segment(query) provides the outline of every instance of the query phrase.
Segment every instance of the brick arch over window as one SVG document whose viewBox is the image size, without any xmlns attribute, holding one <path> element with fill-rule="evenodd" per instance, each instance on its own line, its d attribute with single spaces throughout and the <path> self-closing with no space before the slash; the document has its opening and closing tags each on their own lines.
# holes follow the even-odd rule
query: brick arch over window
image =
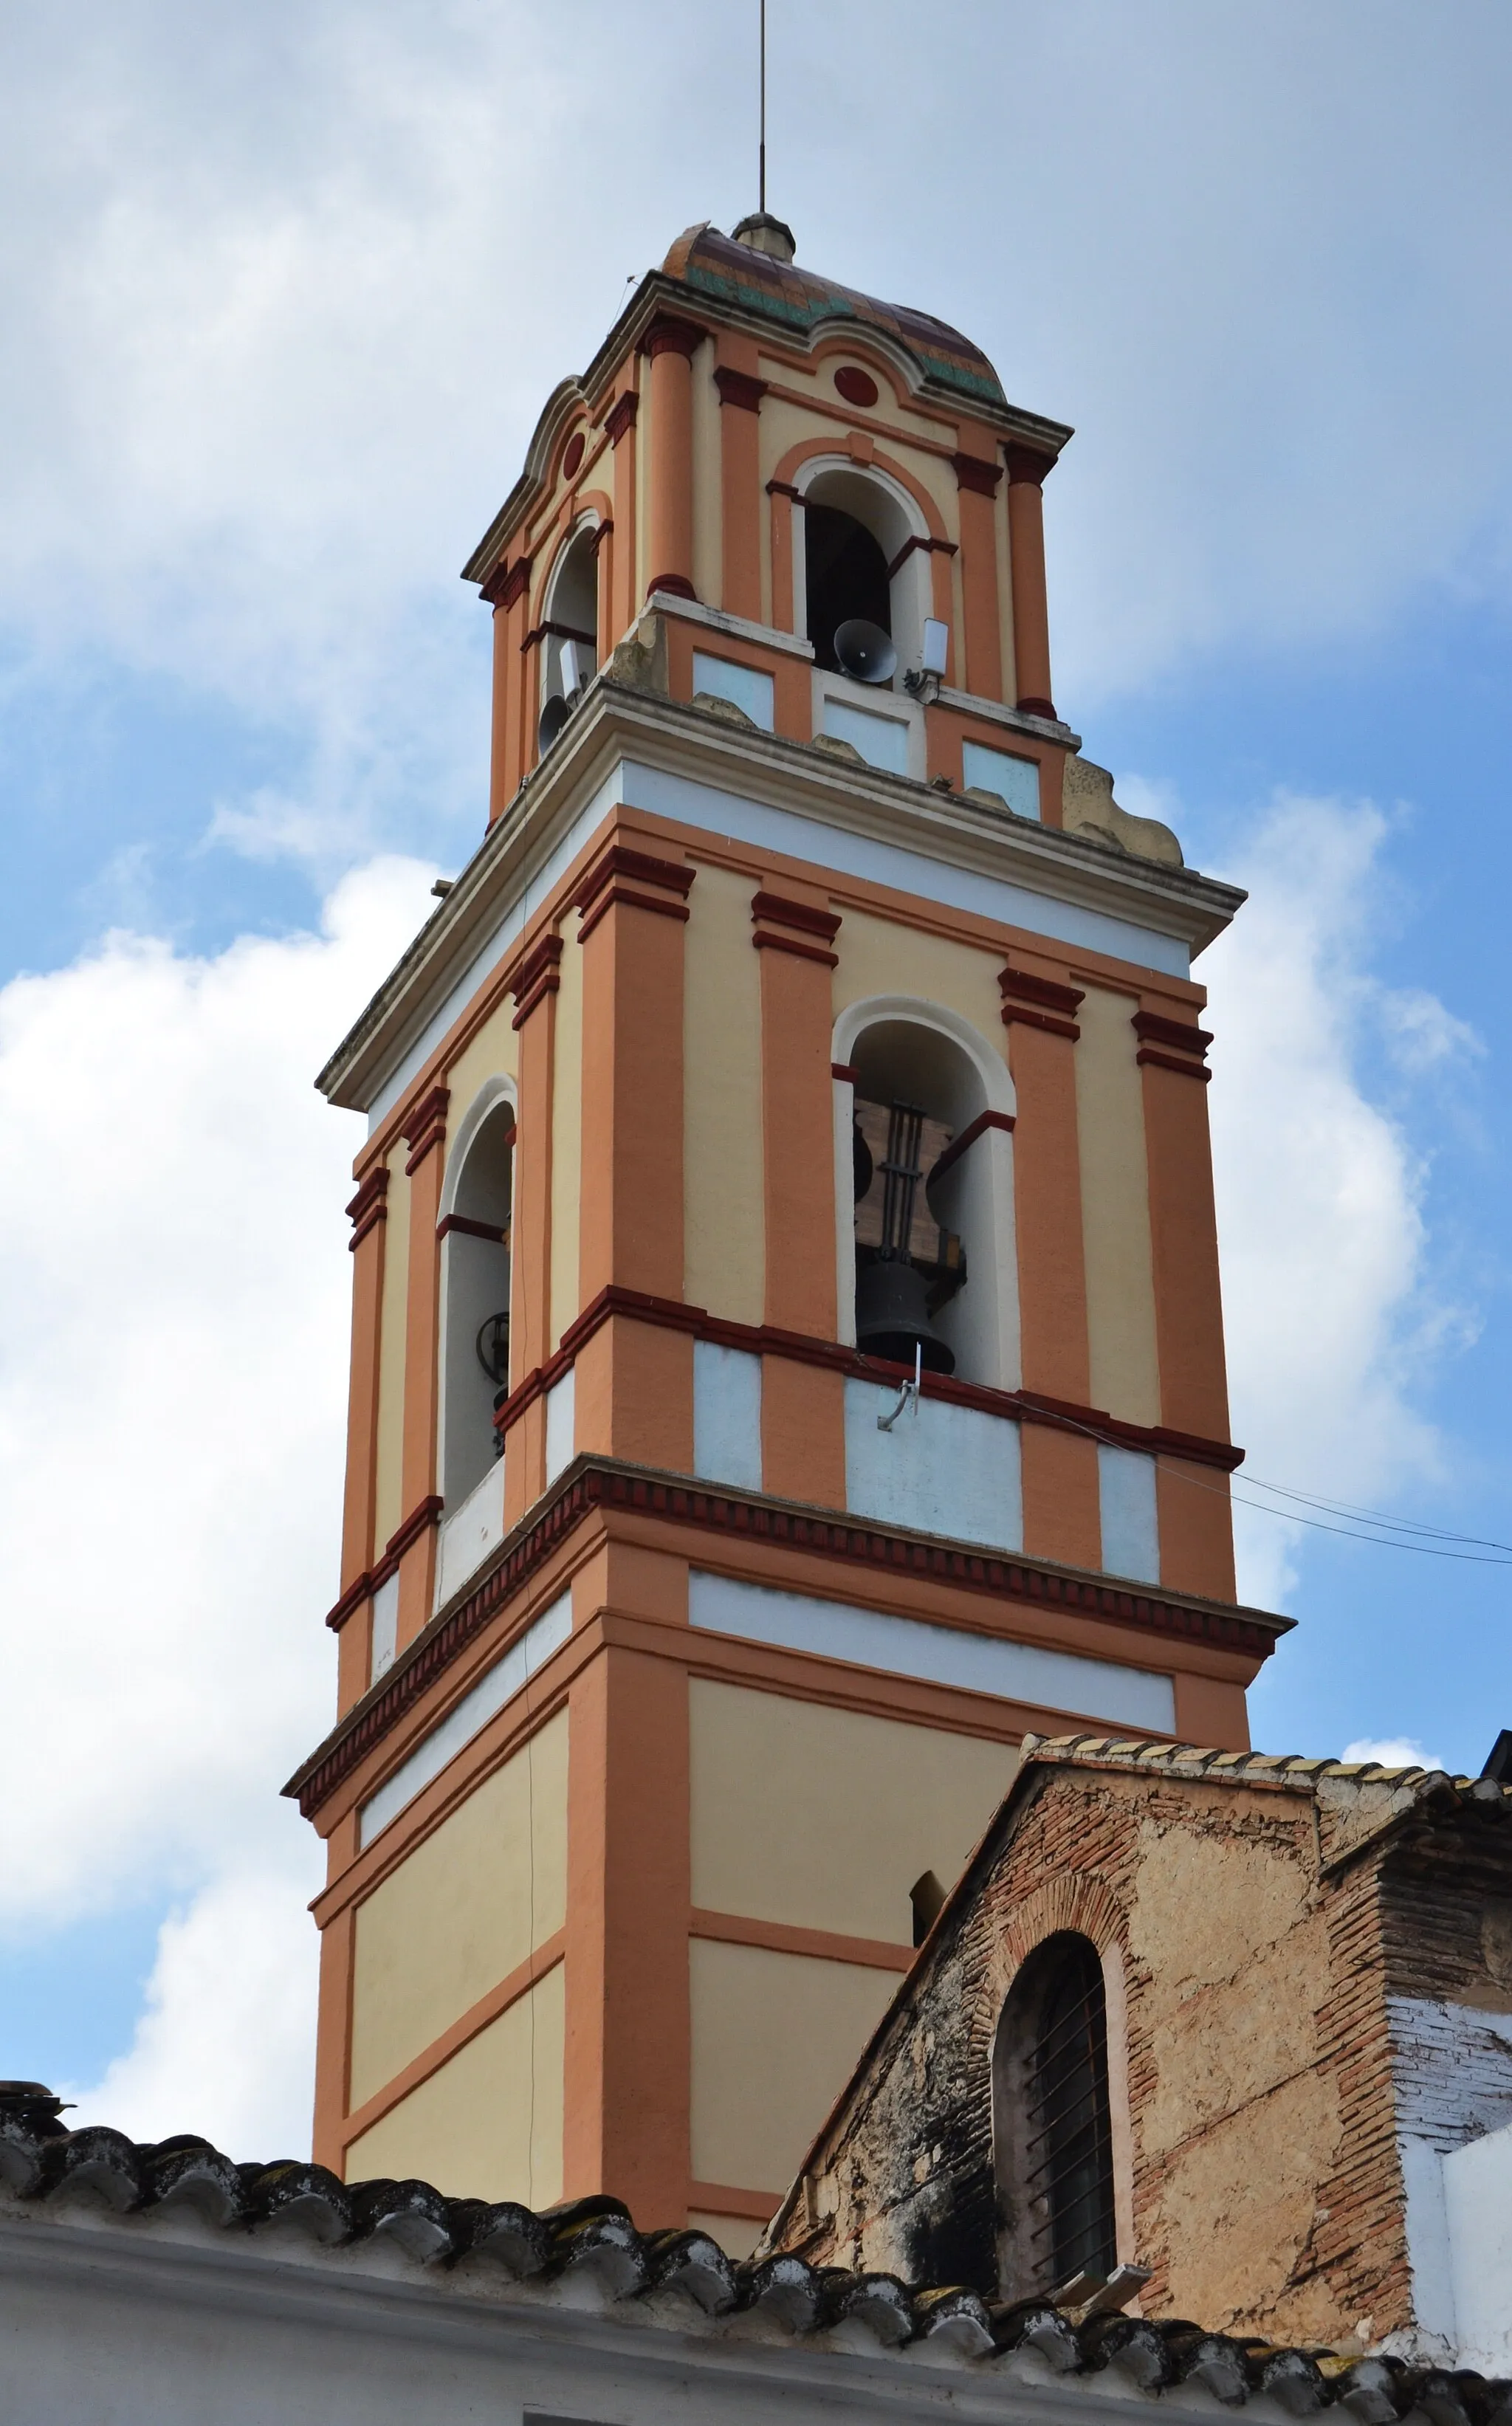
<svg viewBox="0 0 1512 2426">
<path fill-rule="evenodd" d="M 1025 1897 L 1010 1899 L 1005 1891 L 986 1890 L 984 1918 L 990 1942 L 967 2023 L 973 2077 L 993 2085 L 995 2041 L 1016 1981 L 1037 1949 L 1055 1937 L 1071 1934 L 1086 1939 L 1099 1955 L 1103 1976 L 1109 2111 L 1112 2138 L 1114 2209 L 1118 2262 L 1134 2263 L 1133 2140 L 1129 2084 L 1129 1968 L 1124 1911 L 1102 1878 L 1087 1871 L 1065 1870 Z"/>
</svg>

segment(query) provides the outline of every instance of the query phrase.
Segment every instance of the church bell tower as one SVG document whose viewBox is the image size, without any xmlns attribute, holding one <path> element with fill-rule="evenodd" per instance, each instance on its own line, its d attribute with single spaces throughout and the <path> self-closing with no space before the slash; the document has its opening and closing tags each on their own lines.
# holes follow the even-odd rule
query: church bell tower
<svg viewBox="0 0 1512 2426">
<path fill-rule="evenodd" d="M 1245 1690 L 1284 1622 L 1235 1605 L 1227 1479 L 1231 1469 L 1208 1127 L 1204 995 L 1189 972 L 1243 897 L 1186 867 L 1168 830 L 1125 814 L 1052 700 L 1041 505 L 1068 429 L 1011 404 L 984 355 L 951 327 L 800 269 L 788 230 L 763 215 L 733 235 L 694 227 L 641 284 L 589 368 L 549 398 L 517 483 L 465 569 L 493 611 L 494 713 L 489 825 L 478 850 L 319 1078 L 330 1100 L 369 1116 L 350 1211 L 354 1306 L 335 1726 L 288 1787 L 328 1843 L 315 2154 L 347 2177 L 423 2175 L 448 2192 L 530 2202 L 611 2191 L 646 2228 L 699 2221 L 737 2255 L 754 2243 L 1036 1728 L 1245 1746 Z"/>
</svg>

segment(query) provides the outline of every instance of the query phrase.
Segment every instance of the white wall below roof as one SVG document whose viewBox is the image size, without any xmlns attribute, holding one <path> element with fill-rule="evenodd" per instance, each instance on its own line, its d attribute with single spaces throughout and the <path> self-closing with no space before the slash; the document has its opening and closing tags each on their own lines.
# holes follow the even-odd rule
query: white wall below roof
<svg viewBox="0 0 1512 2426">
<path fill-rule="evenodd" d="M 810 2337 L 767 2324 L 743 2337 L 677 2290 L 621 2305 L 588 2259 L 559 2282 L 515 2285 L 503 2265 L 486 2257 L 428 2267 L 385 2235 L 324 2250 L 295 2224 L 251 2233 L 206 2224 L 187 2207 L 117 2217 L 99 2208 L 39 2213 L 0 2199 L 0 2272 L 5 2284 L 4 2380 L 8 2426 L 65 2426 L 106 2419 L 119 2426 L 520 2426 L 520 2420 L 611 2419 L 631 2426 L 696 2419 L 700 2426 L 832 2426 L 846 2418 L 914 2426 L 921 2415 L 967 2426 L 1016 2426 L 1051 2416 L 1063 2426 L 1124 2426 L 1133 2411 L 1119 2370 L 1057 2376 L 1049 2387 L 1038 2352 L 964 2358 L 951 2327 L 897 2352 L 859 2321 Z M 1222 2426 L 1226 2413 L 1194 2384 L 1165 2398 L 1184 2419 L 1196 2412 Z"/>
<path fill-rule="evenodd" d="M 693 1350 L 693 1401 L 694 1473 L 701 1479 L 757 1492 L 762 1488 L 761 1405 L 762 1364 L 758 1355 L 698 1339 Z"/>
<path fill-rule="evenodd" d="M 844 1397 L 848 1509 L 853 1512 L 1005 1550 L 1019 1550 L 1023 1545 L 1019 1428 L 1010 1419 L 940 1399 L 913 1399 L 887 1432 L 878 1423 L 898 1404 L 899 1389 L 848 1378 Z"/>
<path fill-rule="evenodd" d="M 1497 2377 L 1512 2373 L 1512 2127 L 1511 2123 L 1446 2154 L 1441 2160 L 1457 2364 Z"/>
<path fill-rule="evenodd" d="M 1050 1711 L 1168 1733 L 1174 1732 L 1174 1687 L 1170 1676 L 763 1587 L 696 1570 L 690 1574 L 690 1623 L 695 1626 L 883 1671 L 978 1691 Z"/>
</svg>

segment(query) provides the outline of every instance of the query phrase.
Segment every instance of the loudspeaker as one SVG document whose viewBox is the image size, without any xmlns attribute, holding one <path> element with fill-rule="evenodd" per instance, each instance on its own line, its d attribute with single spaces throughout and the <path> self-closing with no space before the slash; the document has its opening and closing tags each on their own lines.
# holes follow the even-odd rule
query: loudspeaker
<svg viewBox="0 0 1512 2426">
<path fill-rule="evenodd" d="M 834 635 L 834 651 L 838 668 L 854 679 L 872 686 L 889 682 L 898 665 L 898 652 L 890 636 L 878 625 L 859 617 L 842 622 Z"/>
</svg>

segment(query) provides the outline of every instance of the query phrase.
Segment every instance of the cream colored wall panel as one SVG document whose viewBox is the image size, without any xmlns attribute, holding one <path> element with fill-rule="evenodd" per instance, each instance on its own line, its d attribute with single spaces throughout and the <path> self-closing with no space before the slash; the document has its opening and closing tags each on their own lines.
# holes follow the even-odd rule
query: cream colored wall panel
<svg viewBox="0 0 1512 2426">
<path fill-rule="evenodd" d="M 403 1420 L 408 1285 L 410 1184 L 404 1170 L 404 1151 L 400 1147 L 390 1161 L 384 1246 L 384 1264 L 380 1319 L 379 1402 L 375 1467 L 375 1542 L 380 1554 L 407 1513 L 401 1505 Z"/>
<path fill-rule="evenodd" d="M 780 2193 L 788 2184 L 900 1981 L 896 1974 L 841 1963 L 695 1938 L 690 1945 L 691 2039 L 691 2134 L 692 2175 L 699 2181 Z"/>
<path fill-rule="evenodd" d="M 392 1872 L 357 1909 L 353 1967 L 350 2106 L 363 2104 L 564 1923 L 566 1869 L 567 1715 L 562 1712 L 480 1786 Z"/>
<path fill-rule="evenodd" d="M 685 930 L 684 1096 L 685 1294 L 687 1301 L 733 1320 L 759 1324 L 764 1312 L 764 1235 L 760 1039 L 760 955 L 753 948 L 750 903 L 756 887 L 750 877 L 703 865 L 689 896 L 690 918 Z"/>
<path fill-rule="evenodd" d="M 690 1679 L 691 1870 L 693 1905 L 701 1908 L 909 1946 L 912 1935 L 911 1886 L 928 1869 L 951 1885 L 1012 1782 L 1018 1755 L 1002 1744 L 697 1678 Z"/>
<path fill-rule="evenodd" d="M 902 429 L 934 445 L 951 442 L 950 426 L 896 401 L 886 374 L 877 368 L 874 359 L 865 357 L 858 351 L 853 356 L 829 354 L 822 365 L 800 366 L 767 356 L 758 357 L 759 376 L 768 381 L 801 392 L 811 387 L 817 396 L 832 402 L 836 399 L 834 377 L 843 361 L 850 360 L 878 380 L 883 398 L 875 412 L 891 428 Z M 833 429 L 843 438 L 843 425 L 831 422 L 828 415 L 814 418 L 816 429 Z M 870 414 L 857 414 L 858 423 L 869 421 Z"/>
<path fill-rule="evenodd" d="M 1088 986 L 1078 1014 L 1081 1034 L 1076 1051 L 1076 1083 L 1092 1403 L 1128 1421 L 1155 1426 L 1161 1419 L 1143 1097 L 1131 1017 L 1138 1005 L 1129 996 Z"/>
<path fill-rule="evenodd" d="M 512 997 L 506 997 L 447 1071 L 445 1082 L 451 1092 L 447 1117 L 447 1155 L 469 1108 L 488 1080 L 501 1074 L 514 1079 L 518 1072 L 518 1036 L 512 1027 Z"/>
<path fill-rule="evenodd" d="M 699 600 L 717 605 L 723 603 L 723 500 L 721 405 L 713 379 L 716 348 L 711 345 L 702 348 L 692 365 L 693 585 Z"/>
<path fill-rule="evenodd" d="M 425 2179 L 449 2196 L 519 2200 L 539 2209 L 561 2196 L 564 2098 L 564 1971 L 561 1964 L 354 2143 L 347 2152 L 346 2178 Z"/>
<path fill-rule="evenodd" d="M 562 924 L 563 951 L 559 972 L 553 1063 L 550 1273 L 550 1340 L 553 1350 L 580 1308 L 579 1211 L 581 1182 L 582 1004 L 583 1000 L 582 954 L 577 939 L 580 919 L 576 912 Z"/>
<path fill-rule="evenodd" d="M 956 1011 L 976 1028 L 995 1058 L 1005 1062 L 998 974 L 1002 963 L 1000 952 L 981 950 L 854 910 L 847 911 L 834 946 L 840 962 L 834 974 L 833 1001 L 837 1014 L 851 1004 L 878 995 L 910 995 Z"/>
</svg>

